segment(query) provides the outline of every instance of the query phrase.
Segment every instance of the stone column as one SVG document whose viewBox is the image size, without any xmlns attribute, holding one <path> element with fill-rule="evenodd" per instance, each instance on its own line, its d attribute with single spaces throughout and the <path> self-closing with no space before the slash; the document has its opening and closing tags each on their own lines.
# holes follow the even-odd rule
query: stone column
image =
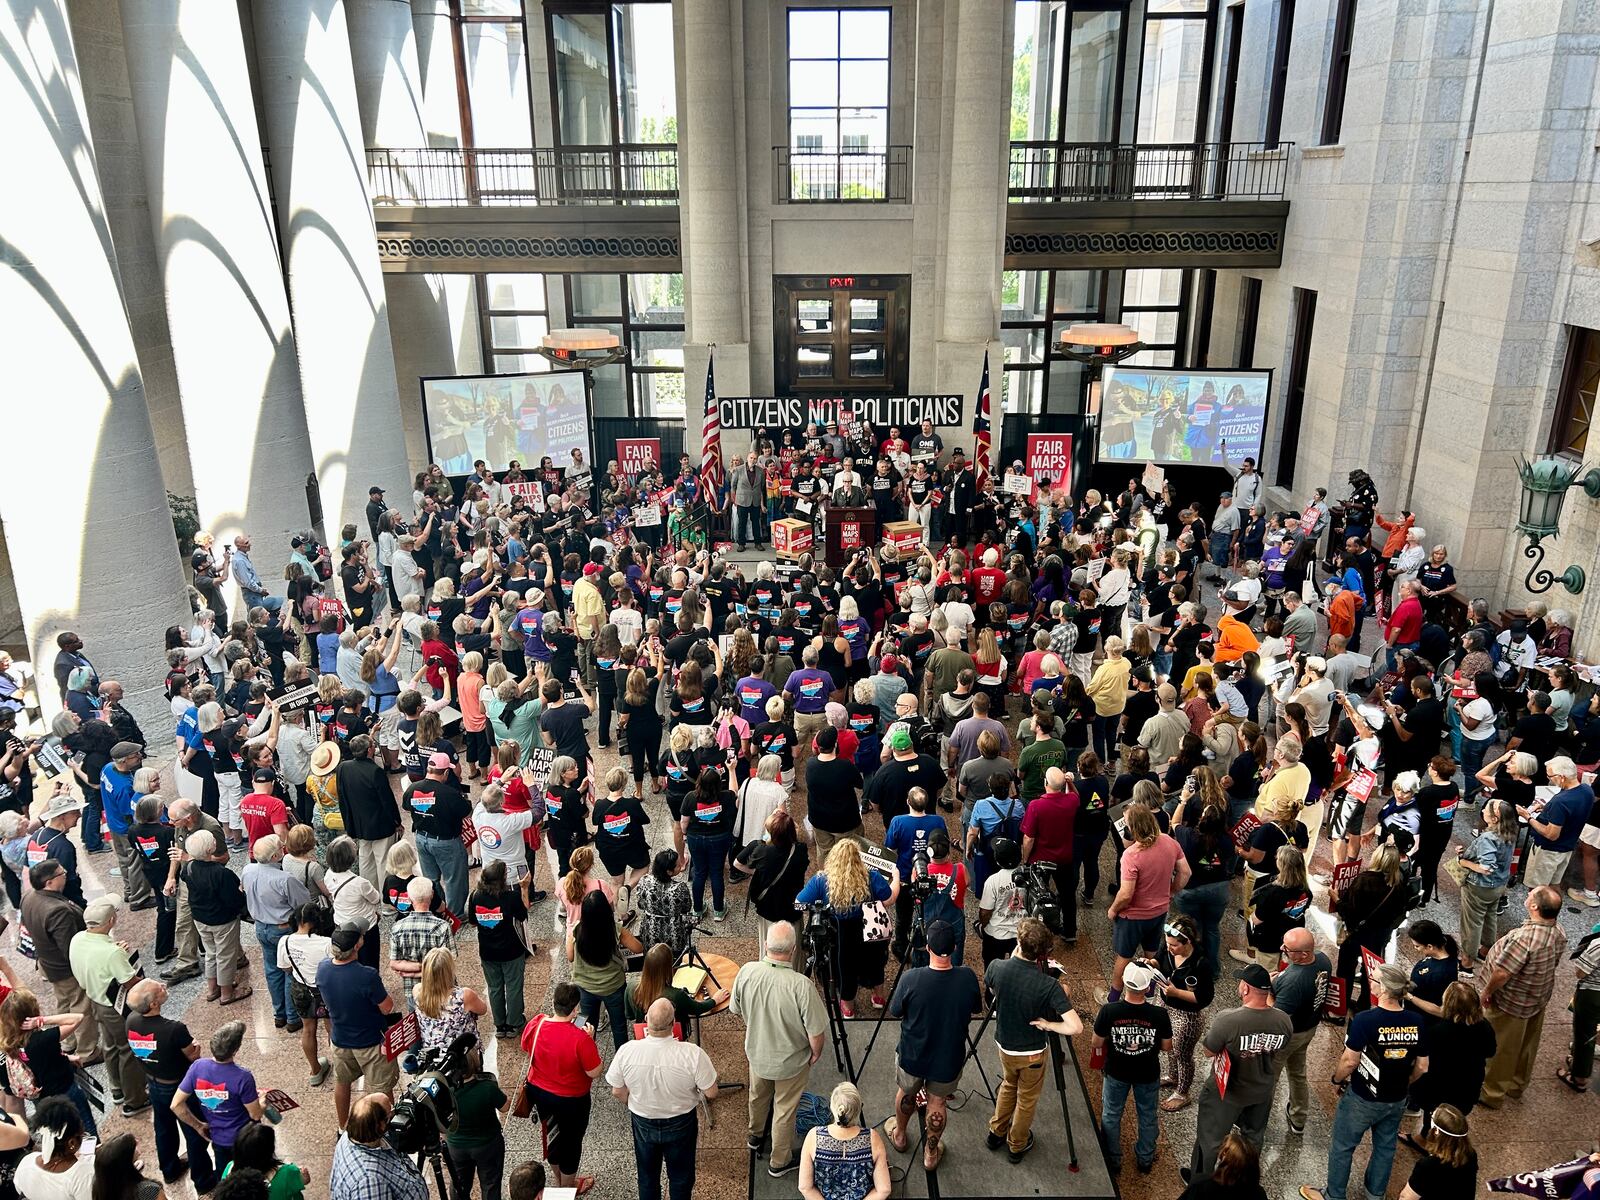
<svg viewBox="0 0 1600 1200">
<path fill-rule="evenodd" d="M 454 147 L 462 145 L 462 131 L 453 37 L 448 0 L 410 0 L 418 66 L 421 82 L 423 125 L 427 135 L 426 146 Z"/>
<path fill-rule="evenodd" d="M 991 414 L 998 427 L 1002 355 L 998 338 L 1000 314 L 1000 276 L 1005 218 L 1007 153 L 1012 5 L 1002 20 L 996 20 L 993 6 L 984 0 L 961 0 L 946 6 L 946 19 L 956 16 L 952 121 L 949 128 L 943 277 L 939 342 L 935 345 L 939 390 L 964 394 L 966 426 L 957 440 L 968 445 L 985 349 L 990 351 Z"/>
<path fill-rule="evenodd" d="M 679 176 L 686 315 L 685 350 L 688 444 L 698 447 L 707 346 L 715 344 L 718 393 L 736 395 L 749 391 L 750 351 L 746 313 L 745 232 L 740 188 L 745 172 L 739 149 L 738 97 L 742 89 L 742 29 L 735 30 L 735 7 L 727 0 L 682 0 L 685 113 L 680 125 Z"/>
<path fill-rule="evenodd" d="M 400 408 L 409 458 L 419 462 L 428 458 L 418 379 L 425 376 L 467 373 L 481 369 L 473 285 L 469 275 L 393 273 L 383 278 L 393 331 L 398 331 L 396 361 Z M 377 149 L 415 150 L 427 147 L 425 92 L 410 0 L 346 0 L 354 75 L 365 145 Z M 429 181 L 460 186 L 455 166 L 446 160 L 419 172 L 404 166 L 410 156 L 385 174 L 394 202 L 426 204 Z M 448 58 L 449 79 L 437 74 L 434 83 L 449 86 L 452 105 L 456 97 L 453 58 Z M 448 9 L 444 9 L 444 52 L 450 52 Z"/>
<path fill-rule="evenodd" d="M 154 236 L 184 416 L 199 519 L 224 544 L 247 530 L 258 545 L 255 561 L 265 583 L 280 579 L 292 533 L 311 527 L 305 486 L 313 468 L 291 324 L 238 10 L 211 0 L 130 0 L 121 7 L 126 54 Z"/>
<path fill-rule="evenodd" d="M 259 77 L 299 355 L 302 392 L 327 532 L 333 536 L 347 520 L 363 527 L 368 486 L 383 486 L 399 497 L 409 494 L 411 477 L 400 416 L 392 343 L 367 184 L 365 158 L 344 6 L 339 0 L 256 0 L 253 7 Z"/>
<path fill-rule="evenodd" d="M 130 705 L 158 746 L 168 729 L 159 692 L 165 665 L 149 644 L 155 632 L 188 617 L 185 586 L 112 244 L 64 0 L 7 0 L 0 8 L 0 111 L 6 114 L 12 186 L 0 188 L 1 310 L 5 315 L 7 351 L 0 359 L 0 377 L 7 400 L 7 486 L 0 490 L 0 509 L 26 636 L 47 715 L 58 710 L 53 671 L 57 632 L 76 629 L 104 679 L 120 679 Z"/>
</svg>

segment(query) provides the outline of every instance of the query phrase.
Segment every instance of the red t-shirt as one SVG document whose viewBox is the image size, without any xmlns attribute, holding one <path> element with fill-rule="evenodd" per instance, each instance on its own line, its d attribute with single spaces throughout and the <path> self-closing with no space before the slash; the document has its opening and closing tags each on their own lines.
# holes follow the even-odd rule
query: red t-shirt
<svg viewBox="0 0 1600 1200">
<path fill-rule="evenodd" d="M 1183 858 L 1183 851 L 1176 841 L 1166 834 L 1160 834 L 1152 846 L 1144 849 L 1133 843 L 1124 850 L 1121 861 L 1120 877 L 1123 882 L 1134 881 L 1134 897 L 1120 915 L 1126 918 L 1140 920 L 1159 916 L 1167 912 L 1170 905 L 1173 877 L 1177 862 Z"/>
<path fill-rule="evenodd" d="M 956 908 L 964 908 L 964 899 L 968 884 L 968 876 L 964 864 L 957 862 L 943 863 L 931 862 L 928 867 L 930 879 L 936 890 L 945 895 Z"/>
<path fill-rule="evenodd" d="M 1396 645 L 1414 644 L 1420 641 L 1423 622 L 1423 611 L 1419 600 L 1414 596 L 1409 596 L 1396 607 L 1388 623 L 1387 632 L 1397 632 Z"/>
<path fill-rule="evenodd" d="M 1079 799 L 1075 792 L 1062 793 L 1045 793 L 1028 804 L 1022 820 L 1021 831 L 1026 836 L 1035 839 L 1032 860 L 1066 864 L 1073 860 L 1073 836 Z"/>
<path fill-rule="evenodd" d="M 572 1023 L 538 1016 L 523 1029 L 521 1047 L 532 1055 L 526 1080 L 533 1085 L 558 1096 L 574 1097 L 589 1094 L 592 1082 L 587 1073 L 599 1065 L 601 1060 L 592 1035 Z"/>
<path fill-rule="evenodd" d="M 975 600 L 985 606 L 999 600 L 1007 581 L 1006 573 L 997 567 L 980 567 L 969 572 L 969 582 L 974 592 Z"/>
<path fill-rule="evenodd" d="M 276 824 L 289 824 L 287 810 L 283 802 L 273 793 L 258 793 L 253 791 L 242 796 L 240 807 L 241 821 L 247 833 L 248 844 L 251 850 L 259 839 L 273 833 Z"/>
</svg>

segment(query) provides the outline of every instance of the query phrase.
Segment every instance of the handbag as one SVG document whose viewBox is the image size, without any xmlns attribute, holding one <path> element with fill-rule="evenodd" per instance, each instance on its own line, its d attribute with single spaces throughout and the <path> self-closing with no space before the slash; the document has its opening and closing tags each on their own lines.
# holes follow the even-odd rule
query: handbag
<svg viewBox="0 0 1600 1200">
<path fill-rule="evenodd" d="M 532 1094 L 529 1082 L 525 1079 L 519 1089 L 511 1113 L 512 1117 L 527 1118 L 531 1116 L 533 1111 Z M 542 1015 L 536 1027 L 533 1043 L 530 1048 L 529 1065 L 530 1073 L 536 1060 L 537 1043 L 545 1022 Z"/>
<path fill-rule="evenodd" d="M 892 936 L 893 924 L 885 903 L 876 899 L 869 899 L 862 904 L 862 919 L 863 941 L 870 943 L 889 942 Z"/>
</svg>

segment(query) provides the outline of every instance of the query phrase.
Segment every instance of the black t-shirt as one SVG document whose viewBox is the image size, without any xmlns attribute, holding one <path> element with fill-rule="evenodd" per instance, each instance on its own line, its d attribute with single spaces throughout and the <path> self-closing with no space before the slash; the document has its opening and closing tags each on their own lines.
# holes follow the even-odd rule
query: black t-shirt
<svg viewBox="0 0 1600 1200">
<path fill-rule="evenodd" d="M 546 708 L 540 718 L 540 729 L 554 740 L 555 754 L 571 756 L 581 769 L 588 756 L 588 746 L 584 723 L 589 711 L 582 705 L 568 702 L 556 707 Z"/>
<path fill-rule="evenodd" d="M 24 1053 L 41 1096 L 63 1095 L 74 1081 L 76 1069 L 61 1049 L 61 1036 L 59 1027 L 49 1027 L 29 1033 L 24 1045 Z M 7 1090 L 16 1093 L 7 1073 Z"/>
<path fill-rule="evenodd" d="M 1420 1014 L 1412 1011 L 1394 1011 L 1379 1007 L 1357 1014 L 1351 1020 L 1345 1046 L 1361 1053 L 1361 1059 L 1350 1080 L 1350 1086 L 1358 1097 L 1372 1102 L 1391 1103 L 1406 1097 L 1414 1064 L 1421 1050 L 1422 1022 Z"/>
<path fill-rule="evenodd" d="M 798 737 L 792 727 L 785 721 L 769 721 L 756 726 L 752 731 L 752 741 L 759 755 L 776 754 L 781 758 L 783 772 L 792 771 L 794 766 L 794 748 Z"/>
<path fill-rule="evenodd" d="M 466 907 L 466 920 L 478 928 L 478 953 L 482 960 L 500 962 L 516 961 L 526 955 L 526 949 L 517 934 L 514 922 L 526 919 L 528 911 L 517 888 L 506 888 L 493 893 L 480 889 L 470 893 Z"/>
<path fill-rule="evenodd" d="M 861 824 L 861 813 L 857 796 L 863 782 L 861 773 L 852 761 L 840 757 L 829 761 L 814 756 L 806 763 L 806 784 L 809 818 L 814 828 L 830 833 L 847 833 Z"/>
<path fill-rule="evenodd" d="M 1430 1155 L 1420 1158 L 1413 1167 L 1407 1186 L 1423 1200 L 1472 1200 L 1476 1195 L 1478 1164 L 1476 1153 L 1472 1152 L 1465 1163 L 1457 1167 L 1448 1166 L 1441 1160 Z"/>
<path fill-rule="evenodd" d="M 906 760 L 892 759 L 877 770 L 868 785 L 867 798 L 879 807 L 885 826 L 896 816 L 905 815 L 910 811 L 907 797 L 911 788 L 920 787 L 926 791 L 930 801 L 937 798 L 946 780 L 945 774 L 935 759 L 925 754 Z"/>
<path fill-rule="evenodd" d="M 1060 1020 L 1071 1008 L 1058 982 L 1036 964 L 1013 956 L 990 963 L 985 972 L 985 983 L 995 994 L 995 1038 L 997 1045 L 1012 1053 L 1026 1054 L 1045 1049 L 1046 1032 L 1031 1025 L 1034 1019 Z"/>
<path fill-rule="evenodd" d="M 1431 1094 L 1440 1101 L 1461 1107 L 1475 1103 L 1483 1084 L 1487 1063 L 1497 1052 L 1497 1036 L 1488 1021 L 1480 1020 L 1471 1024 L 1436 1019 L 1426 1025 L 1423 1048 L 1430 1061 L 1426 1078 Z"/>
<path fill-rule="evenodd" d="M 413 814 L 412 825 L 413 833 L 441 840 L 457 840 L 461 837 L 462 822 L 470 816 L 471 808 L 458 785 L 448 779 L 436 780 L 426 778 L 409 785 L 404 792 L 403 806 Z"/>
<path fill-rule="evenodd" d="M 1193 1003 L 1174 997 L 1168 997 L 1163 1000 L 1167 1007 L 1188 1012 L 1198 1012 L 1208 1007 L 1214 998 L 1214 981 L 1212 967 L 1197 949 L 1180 965 L 1164 946 L 1157 955 L 1158 968 L 1177 988 L 1192 992 L 1196 998 Z"/>
<path fill-rule="evenodd" d="M 1517 750 L 1532 754 L 1539 762 L 1541 774 L 1545 762 L 1556 753 L 1558 734 L 1554 720 L 1546 713 L 1531 713 L 1518 721 L 1511 731 L 1510 739 L 1519 740 Z"/>
<path fill-rule="evenodd" d="M 545 825 L 551 836 L 570 846 L 586 844 L 588 840 L 587 813 L 582 795 L 576 787 L 561 785 L 547 786 L 545 798 L 546 816 Z"/>
<path fill-rule="evenodd" d="M 1452 826 L 1459 798 L 1459 793 L 1453 782 L 1440 785 L 1429 785 L 1421 788 L 1416 795 L 1415 802 L 1422 815 L 1422 824 L 1425 829 L 1432 824 L 1446 831 Z"/>
<path fill-rule="evenodd" d="M 710 725 L 715 718 L 714 704 L 706 693 L 686 701 L 675 690 L 670 697 L 669 707 L 673 724 L 698 725 Z"/>
<path fill-rule="evenodd" d="M 155 886 L 163 886 L 169 873 L 171 849 L 174 843 L 174 835 L 171 826 L 155 823 L 136 823 L 129 828 L 129 837 L 139 857 L 140 865 L 148 882 Z"/>
<path fill-rule="evenodd" d="M 890 1001 L 889 1016 L 902 1019 L 897 1058 L 902 1072 L 933 1082 L 950 1082 L 959 1078 L 967 1051 L 966 1035 L 970 1018 L 981 1009 L 981 996 L 977 977 L 970 967 L 960 966 L 938 971 L 930 967 L 915 967 L 904 973 Z"/>
<path fill-rule="evenodd" d="M 1147 772 L 1142 774 L 1126 773 L 1120 774 L 1113 780 L 1111 792 L 1113 803 L 1124 803 L 1131 801 L 1134 789 L 1138 782 L 1146 781 L 1159 786 L 1159 780 L 1154 772 Z"/>
<path fill-rule="evenodd" d="M 1137 1003 L 1121 1000 L 1102 1006 L 1096 1014 L 1093 1028 L 1096 1036 L 1104 1039 L 1106 1051 L 1105 1074 L 1122 1082 L 1136 1084 L 1157 1082 L 1160 1077 L 1160 1044 L 1172 1038 L 1171 1020 L 1166 1010 L 1147 1002 Z"/>
<path fill-rule="evenodd" d="M 688 824 L 686 832 L 689 837 L 713 837 L 727 834 L 732 831 L 737 814 L 737 798 L 732 791 L 723 790 L 708 799 L 697 791 L 686 797 L 682 806 L 682 813 Z"/>
<path fill-rule="evenodd" d="M 1258 923 L 1249 927 L 1248 938 L 1252 947 L 1269 955 L 1281 950 L 1282 938 L 1289 929 L 1303 927 L 1312 901 L 1311 893 L 1305 888 L 1286 888 L 1275 882 L 1257 885 L 1251 895 Z"/>
<path fill-rule="evenodd" d="M 158 1016 L 148 1016 L 130 1012 L 126 1019 L 129 1045 L 135 1057 L 151 1079 L 170 1084 L 182 1083 L 191 1061 L 184 1051 L 195 1042 L 185 1023 Z"/>
<path fill-rule="evenodd" d="M 1232 761 L 1227 772 L 1232 784 L 1229 790 L 1230 796 L 1241 801 L 1252 801 L 1257 797 L 1260 787 L 1260 770 L 1252 751 L 1246 750 L 1236 756 Z"/>
<path fill-rule="evenodd" d="M 591 819 L 597 834 L 598 843 L 615 853 L 640 848 L 645 845 L 644 827 L 650 823 L 650 819 L 638 800 L 631 796 L 602 797 L 594 803 Z"/>
<path fill-rule="evenodd" d="M 1208 846 L 1206 838 L 1195 827 L 1182 825 L 1172 831 L 1172 835 L 1182 849 L 1192 872 L 1187 888 L 1196 888 L 1228 880 L 1232 877 L 1233 842 L 1225 833 L 1214 838 Z"/>
<path fill-rule="evenodd" d="M 769 921 L 791 920 L 795 918 L 794 900 L 805 883 L 808 867 L 808 853 L 804 843 L 798 843 L 789 850 L 777 850 L 765 842 L 751 842 L 739 854 L 738 861 L 755 869 L 749 883 L 751 901 L 758 915 Z"/>
</svg>

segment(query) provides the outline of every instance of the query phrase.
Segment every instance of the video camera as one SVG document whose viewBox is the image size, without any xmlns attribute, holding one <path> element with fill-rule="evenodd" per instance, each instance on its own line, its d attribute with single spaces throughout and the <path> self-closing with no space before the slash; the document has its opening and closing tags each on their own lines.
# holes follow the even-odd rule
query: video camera
<svg viewBox="0 0 1600 1200">
<path fill-rule="evenodd" d="M 467 1067 L 467 1054 L 476 1046 L 476 1035 L 469 1031 L 458 1035 L 449 1045 L 421 1051 L 416 1056 L 417 1076 L 395 1100 L 386 1131 L 386 1138 L 397 1152 L 405 1155 L 428 1154 L 439 1151 L 444 1133 L 454 1128 L 457 1116 L 455 1093 L 471 1077 Z"/>
<path fill-rule="evenodd" d="M 922 902 L 934 891 L 934 883 L 930 873 L 930 856 L 925 848 L 917 851 L 913 859 L 910 876 L 907 885 L 915 902 Z"/>
<path fill-rule="evenodd" d="M 829 960 L 836 934 L 836 927 L 830 902 L 825 899 L 795 906 L 805 914 L 800 933 L 807 948 L 807 959 L 804 973 L 811 977 L 819 964 L 826 964 Z"/>
<path fill-rule="evenodd" d="M 1017 869 L 1013 875 L 1013 882 L 1022 889 L 1024 916 L 1040 919 L 1053 933 L 1060 934 L 1065 930 L 1065 925 L 1060 901 L 1051 883 L 1050 877 L 1056 869 L 1055 863 L 1043 862 L 1030 862 Z"/>
</svg>

